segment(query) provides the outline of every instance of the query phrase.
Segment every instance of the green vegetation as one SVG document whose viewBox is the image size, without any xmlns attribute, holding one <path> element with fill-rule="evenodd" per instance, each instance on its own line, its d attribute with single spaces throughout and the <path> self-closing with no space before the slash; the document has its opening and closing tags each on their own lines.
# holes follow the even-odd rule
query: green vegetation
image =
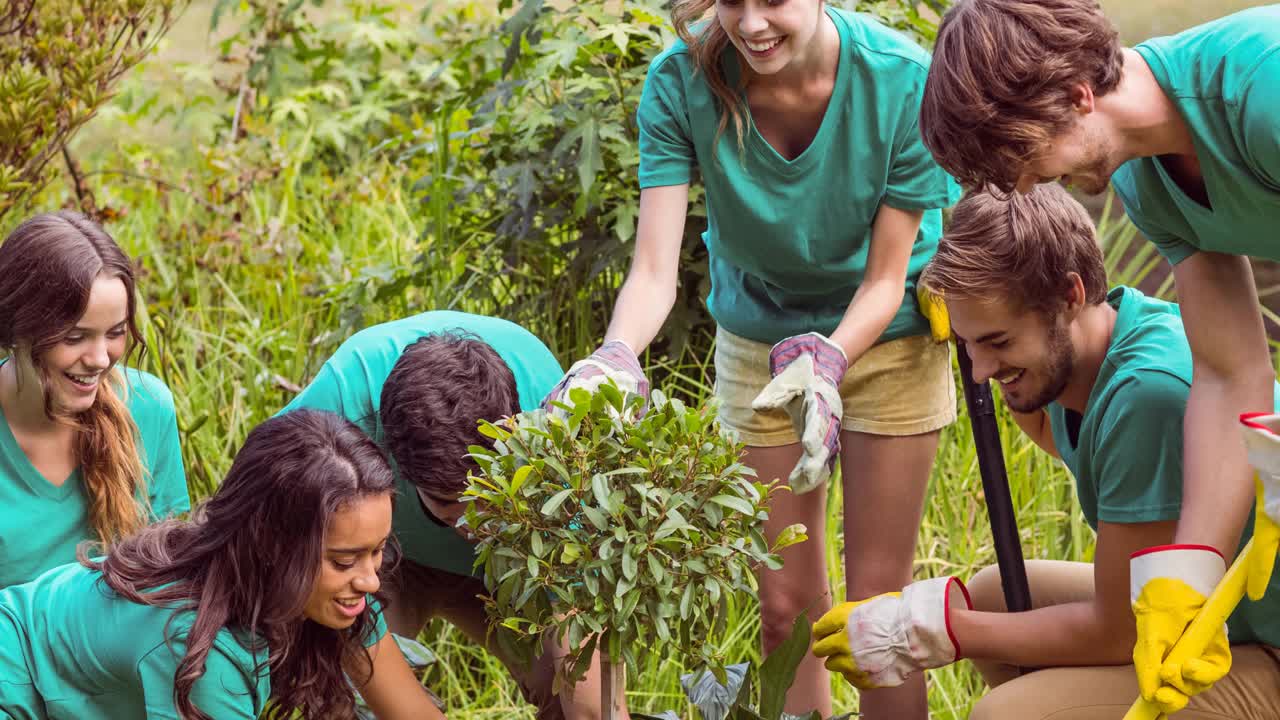
<svg viewBox="0 0 1280 720">
<path fill-rule="evenodd" d="M 51 183 L 30 202 L 41 211 L 66 203 L 95 208 L 115 237 L 141 262 L 148 351 L 140 365 L 164 378 L 174 392 L 193 495 L 210 494 L 250 428 L 283 406 L 353 329 L 428 309 L 449 308 L 508 317 L 529 327 L 567 364 L 589 353 L 601 335 L 629 257 L 637 205 L 635 108 L 647 60 L 673 37 L 661 0 L 594 2 L 438 2 L 419 9 L 381 0 L 211 0 L 192 9 L 207 13 L 217 28 L 196 28 L 197 43 L 212 31 L 216 57 L 169 65 L 156 59 L 119 80 L 118 95 L 86 130 L 94 142 L 71 146 L 83 170 L 79 182 Z M 944 432 L 918 545 L 917 577 L 970 574 L 995 560 L 968 423 L 964 416 Z M 1000 419 L 1012 492 L 1028 557 L 1089 559 L 1094 539 L 1075 507 L 1071 481 L 1061 466 L 1022 438 L 1001 409 Z M 657 386 L 696 409 L 710 396 L 712 328 L 704 310 L 706 256 L 700 242 L 700 196 L 696 195 L 686 238 L 680 299 L 658 343 L 642 358 Z M 443 661 L 431 665 L 426 682 L 446 701 L 452 720 L 533 717 L 499 663 L 442 623 L 432 623 L 421 638 Z M 636 711 L 691 710 L 679 683 L 686 668 L 675 653 L 645 655 L 628 681 L 628 702 Z M 716 652 L 728 660 L 760 663 L 758 609 L 749 592 L 723 593 Z M 1160 264 L 1126 222 L 1105 221 L 1102 228 L 1112 283 L 1138 283 Z M 930 703 L 936 718 L 963 718 L 982 689 L 968 663 L 930 673 Z M 839 482 L 829 497 L 829 523 L 807 531 L 825 542 L 837 599 L 843 597 Z M 906 0 L 855 3 L 929 42 L 933 25 Z M 856 693 L 835 677 L 836 709 L 855 710 Z M 0 232 L 8 232 L 21 217 L 0 216 Z M 40 127 L 38 109 L 23 118 Z"/>
</svg>

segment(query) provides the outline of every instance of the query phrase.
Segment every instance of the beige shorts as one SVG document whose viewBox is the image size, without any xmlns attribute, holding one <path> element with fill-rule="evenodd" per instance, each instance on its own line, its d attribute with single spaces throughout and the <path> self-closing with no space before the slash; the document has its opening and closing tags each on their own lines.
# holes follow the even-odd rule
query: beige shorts
<svg viewBox="0 0 1280 720">
<path fill-rule="evenodd" d="M 856 360 L 846 373 L 840 385 L 843 408 L 842 428 L 847 431 L 890 436 L 909 436 L 939 430 L 954 421 L 957 415 L 957 399 L 948 343 L 936 343 L 928 335 L 901 338 L 874 346 Z M 771 379 L 769 368 L 770 345 L 737 336 L 721 328 L 717 330 L 715 357 L 715 395 L 720 400 L 719 418 L 721 425 L 736 432 L 740 440 L 750 446 L 771 447 L 797 443 L 799 439 L 787 414 L 781 410 L 759 412 L 752 409 L 751 402 Z"/>
</svg>

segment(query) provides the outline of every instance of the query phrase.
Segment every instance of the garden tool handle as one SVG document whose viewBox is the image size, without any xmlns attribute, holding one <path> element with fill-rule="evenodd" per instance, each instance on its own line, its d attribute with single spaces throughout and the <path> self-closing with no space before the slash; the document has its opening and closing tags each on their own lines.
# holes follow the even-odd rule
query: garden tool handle
<svg viewBox="0 0 1280 720">
<path fill-rule="evenodd" d="M 1248 572 L 1247 561 L 1253 549 L 1252 538 L 1233 563 L 1182 636 L 1170 651 L 1167 661 L 1182 663 L 1201 655 L 1245 595 Z M 1164 717 L 1157 706 L 1139 697 L 1124 716 L 1124 720 L 1157 720 Z"/>
</svg>

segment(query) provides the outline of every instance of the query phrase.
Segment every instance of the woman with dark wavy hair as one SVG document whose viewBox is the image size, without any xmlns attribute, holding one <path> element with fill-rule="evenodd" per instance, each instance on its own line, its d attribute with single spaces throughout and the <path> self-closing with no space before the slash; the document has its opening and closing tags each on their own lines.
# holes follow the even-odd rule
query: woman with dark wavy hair
<svg viewBox="0 0 1280 720">
<path fill-rule="evenodd" d="M 88 539 L 109 547 L 145 524 L 190 510 L 172 396 L 161 379 L 123 365 L 130 355 L 145 348 L 136 324 L 135 276 L 129 258 L 103 229 L 78 213 L 64 211 L 34 216 L 17 227 L 0 246 L 0 373 L 0 588 L 29 581 L 47 569 L 75 561 L 77 544 Z"/>
<path fill-rule="evenodd" d="M 145 529 L 114 546 L 106 557 L 51 569 L 33 582 L 0 590 L 0 718 L 97 720 L 149 717 L 207 720 L 302 717 L 311 720 L 355 717 L 352 681 L 379 718 L 441 718 L 386 631 L 376 594 L 383 554 L 391 529 L 394 477 L 381 451 L 354 425 L 331 413 L 303 410 L 271 418 L 251 431 L 219 490 L 186 520 L 170 520 Z"/>
</svg>

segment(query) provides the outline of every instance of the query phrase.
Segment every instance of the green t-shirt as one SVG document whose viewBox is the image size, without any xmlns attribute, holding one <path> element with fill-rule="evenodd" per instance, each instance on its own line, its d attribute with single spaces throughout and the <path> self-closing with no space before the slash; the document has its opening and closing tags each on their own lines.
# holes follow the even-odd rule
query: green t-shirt
<svg viewBox="0 0 1280 720">
<path fill-rule="evenodd" d="M 362 427 L 377 444 L 384 441 L 379 411 L 383 384 L 406 347 L 423 337 L 451 330 L 473 335 L 493 348 L 514 374 L 521 411 L 535 409 L 564 374 L 560 365 L 547 347 L 530 332 L 507 320 L 449 311 L 434 311 L 366 328 L 345 341 L 321 369 L 315 379 L 280 412 L 309 408 L 336 412 Z M 392 527 L 405 557 L 422 565 L 462 575 L 471 575 L 475 558 L 473 548 L 452 529 L 438 526 L 423 514 L 413 486 L 396 471 L 397 495 Z"/>
<path fill-rule="evenodd" d="M 174 676 L 186 650 L 185 639 L 196 617 L 193 612 L 140 604 L 123 599 L 102 582 L 102 573 L 74 563 L 50 570 L 32 582 L 0 590 L 0 671 L 0 714 L 56 720 L 117 720 L 122 718 L 179 719 L 173 700 Z M 217 633 L 202 676 L 195 682 L 191 697 L 198 708 L 215 720 L 257 719 L 271 693 L 265 644 L 253 649 L 244 634 L 224 628 Z M 388 632 L 376 599 L 367 597 L 376 625 L 364 644 L 371 647 Z"/>
<path fill-rule="evenodd" d="M 1175 520 L 1180 516 L 1182 492 L 1183 417 L 1192 379 L 1192 359 L 1177 305 L 1149 298 L 1133 288 L 1117 287 L 1108 294 L 1108 301 L 1117 311 L 1111 342 L 1082 415 L 1053 402 L 1047 407 L 1055 445 L 1064 463 L 1076 479 L 1078 496 L 1086 521 L 1096 530 L 1099 521 L 1114 523 L 1142 523 Z M 1229 620 L 1232 643 L 1263 642 L 1280 647 L 1280 573 L 1272 578 L 1271 590 L 1260 602 L 1243 601 Z M 1252 516 L 1241 540 L 1241 548 L 1252 535 Z M 1280 390 L 1277 386 L 1276 408 L 1280 410 Z"/>
<path fill-rule="evenodd" d="M 828 7 L 827 11 L 839 32 L 841 47 L 835 85 L 821 124 L 809 147 L 792 161 L 777 153 L 747 119 L 741 154 L 732 122 L 717 140 L 719 109 L 703 74 L 696 73 L 686 45 L 680 41 L 651 61 L 638 111 L 641 188 L 689 183 L 697 166 L 706 191 L 708 228 L 703 237 L 709 252 L 711 288 L 707 303 L 714 320 L 733 334 L 766 343 L 811 331 L 829 334 L 835 329 L 864 277 L 874 216 L 882 203 L 901 209 L 926 211 L 912 251 L 902 304 L 880 341 L 929 332 L 915 298 L 915 283 L 922 268 L 935 252 L 941 229 L 941 210 L 959 199 L 959 187 L 935 162 L 921 141 L 917 120 L 930 55 L 905 37 L 868 17 Z M 736 83 L 737 59 L 731 47 L 724 53 L 731 81 Z"/>
<path fill-rule="evenodd" d="M 80 469 L 76 469 L 60 486 L 53 485 L 36 470 L 18 444 L 0 410 L 0 588 L 29 581 L 47 569 L 75 561 L 77 545 L 82 541 L 97 539 L 89 524 L 89 507 Z M 153 375 L 130 368 L 124 368 L 126 403 L 136 426 L 153 520 L 187 512 L 190 505 L 179 441 L 172 395 L 162 381 Z"/>
<path fill-rule="evenodd" d="M 1156 79 L 1189 126 L 1212 209 L 1192 199 L 1179 188 L 1156 157 L 1128 161 L 1113 175 L 1112 182 L 1133 222 L 1175 266 L 1197 250 L 1280 259 L 1280 243 L 1274 232 L 1280 221 L 1280 51 L 1280 4 L 1246 10 L 1173 36 L 1152 39 L 1135 47 L 1150 67 Z"/>
</svg>

